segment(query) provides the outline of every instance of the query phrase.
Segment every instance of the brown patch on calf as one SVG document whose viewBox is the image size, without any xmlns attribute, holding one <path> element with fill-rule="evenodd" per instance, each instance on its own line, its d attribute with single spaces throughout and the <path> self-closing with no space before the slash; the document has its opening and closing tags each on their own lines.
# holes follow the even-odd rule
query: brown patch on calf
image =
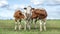
<svg viewBox="0 0 60 34">
<path fill-rule="evenodd" d="M 32 12 L 32 17 L 31 15 L 32 18 L 37 17 L 39 17 L 39 19 L 43 19 L 47 17 L 47 13 L 46 10 L 38 9 L 34 9 Z"/>
<path fill-rule="evenodd" d="M 24 16 L 20 10 L 17 10 L 14 14 L 14 18 L 16 19 L 20 19 L 24 18 Z"/>
</svg>

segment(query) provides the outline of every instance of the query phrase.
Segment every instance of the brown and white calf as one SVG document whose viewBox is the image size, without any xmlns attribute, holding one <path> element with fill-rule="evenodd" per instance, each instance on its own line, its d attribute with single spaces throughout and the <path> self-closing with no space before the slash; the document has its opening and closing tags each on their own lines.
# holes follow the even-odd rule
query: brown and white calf
<svg viewBox="0 0 60 34">
<path fill-rule="evenodd" d="M 16 30 L 18 26 L 19 30 L 21 29 L 21 22 L 24 18 L 25 20 L 25 16 L 20 10 L 16 10 L 14 14 L 15 22 L 15 30 Z M 26 22 L 24 20 L 25 26 L 24 24 L 24 29 L 26 29 Z"/>
<path fill-rule="evenodd" d="M 27 26 L 29 29 L 30 31 L 31 27 L 30 24 L 31 24 L 30 20 L 31 22 L 30 18 L 32 14 L 33 13 L 29 10 L 31 10 L 31 6 L 27 6 L 29 7 L 24 8 L 24 12 L 26 16 Z"/>
<path fill-rule="evenodd" d="M 40 24 L 40 31 L 42 31 L 42 27 L 43 25 L 45 32 L 46 30 L 46 23 L 47 13 L 45 9 L 37 9 L 33 8 L 31 9 L 32 13 L 32 14 L 31 18 L 33 19 L 33 21 L 36 19 L 38 19 Z"/>
</svg>

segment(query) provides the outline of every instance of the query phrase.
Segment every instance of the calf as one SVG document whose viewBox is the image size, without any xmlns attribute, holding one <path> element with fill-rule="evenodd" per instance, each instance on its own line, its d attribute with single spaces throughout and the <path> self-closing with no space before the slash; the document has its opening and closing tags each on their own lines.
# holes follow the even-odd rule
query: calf
<svg viewBox="0 0 60 34">
<path fill-rule="evenodd" d="M 24 14 L 19 10 L 16 10 L 14 14 L 15 22 L 15 31 L 17 28 L 18 27 L 20 31 L 21 27 L 21 20 L 25 18 Z M 26 27 L 26 25 L 24 26 Z M 26 23 L 26 22 L 25 21 L 25 23 Z M 19 26 L 17 26 L 17 25 L 18 25 Z M 25 29 L 26 29 L 27 28 L 25 28 Z"/>
<path fill-rule="evenodd" d="M 34 20 L 37 21 L 34 19 L 38 19 L 40 24 L 40 31 L 42 31 L 42 24 L 44 26 L 44 30 L 46 31 L 46 23 L 47 13 L 45 9 L 38 9 L 33 8 L 31 9 L 32 13 L 32 16 L 31 17 L 33 20 L 34 23 Z M 44 23 L 42 23 L 42 22 L 43 22 Z"/>
</svg>

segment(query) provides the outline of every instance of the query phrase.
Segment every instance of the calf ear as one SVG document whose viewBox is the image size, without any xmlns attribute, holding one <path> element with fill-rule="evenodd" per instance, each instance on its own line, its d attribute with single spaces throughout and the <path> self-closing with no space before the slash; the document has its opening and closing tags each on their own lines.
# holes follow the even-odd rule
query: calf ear
<svg viewBox="0 0 60 34">
<path fill-rule="evenodd" d="M 28 8 L 23 8 L 26 10 Z"/>
<path fill-rule="evenodd" d="M 31 8 L 31 11 L 35 10 L 33 9 L 35 8 Z"/>
<path fill-rule="evenodd" d="M 22 15 L 22 13 L 19 13 L 19 15 Z"/>
<path fill-rule="evenodd" d="M 31 9 L 34 10 L 34 8 Z"/>
</svg>

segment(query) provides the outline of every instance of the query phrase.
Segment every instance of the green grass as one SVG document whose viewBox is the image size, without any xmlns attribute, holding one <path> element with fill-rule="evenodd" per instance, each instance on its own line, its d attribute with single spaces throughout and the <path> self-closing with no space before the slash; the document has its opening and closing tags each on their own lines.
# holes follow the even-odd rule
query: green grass
<svg viewBox="0 0 60 34">
<path fill-rule="evenodd" d="M 34 28 L 33 23 L 32 26 L 31 24 L 32 28 L 29 32 L 29 30 L 24 31 L 24 29 L 23 29 L 19 31 L 14 31 L 14 20 L 0 20 L 0 34 L 60 34 L 60 20 L 47 20 L 47 25 L 46 23 L 47 29 L 47 31 L 44 31 L 40 32 L 39 29 L 39 23 L 37 23 L 37 28 L 36 29 L 32 29 Z M 23 25 L 23 24 L 22 23 L 22 25 Z"/>
</svg>

